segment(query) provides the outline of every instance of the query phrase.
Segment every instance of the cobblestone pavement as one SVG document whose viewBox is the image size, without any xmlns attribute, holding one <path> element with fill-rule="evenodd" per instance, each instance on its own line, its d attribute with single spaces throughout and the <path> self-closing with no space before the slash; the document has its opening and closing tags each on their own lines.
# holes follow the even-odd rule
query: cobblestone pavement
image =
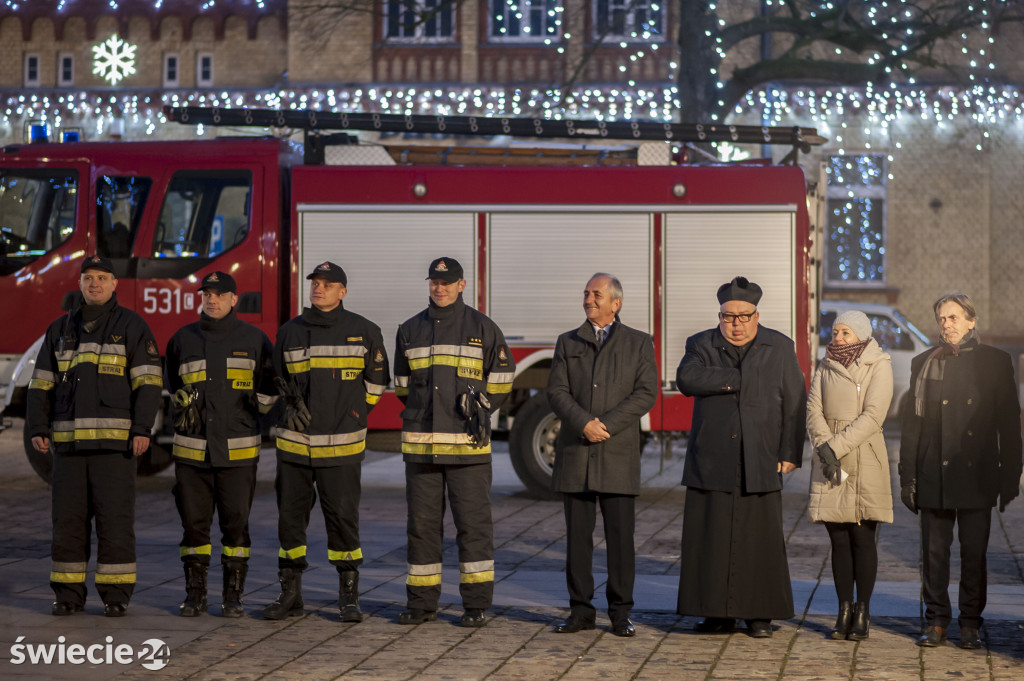
<svg viewBox="0 0 1024 681">
<path fill-rule="evenodd" d="M 879 544 L 880 564 L 870 639 L 859 643 L 826 640 L 837 609 L 831 578 L 826 532 L 806 520 L 808 470 L 789 475 L 783 495 L 788 550 L 797 616 L 775 623 L 774 638 L 756 641 L 741 633 L 712 636 L 693 633 L 694 620 L 674 614 L 684 491 L 680 486 L 683 442 L 651 442 L 644 454 L 645 489 L 637 504 L 636 638 L 624 640 L 609 634 L 607 617 L 600 615 L 597 630 L 571 635 L 553 634 L 551 622 L 567 613 L 564 571 L 565 533 L 560 503 L 530 499 L 512 472 L 504 443 L 497 443 L 493 495 L 497 571 L 495 603 L 485 627 L 476 630 L 457 627 L 461 610 L 453 526 L 448 521 L 441 617 L 437 622 L 410 627 L 395 623 L 404 603 L 405 513 L 403 466 L 399 455 L 374 451 L 364 465 L 361 525 L 365 560 L 360 583 L 365 620 L 355 625 L 338 621 L 336 573 L 327 561 L 322 517 L 315 509 L 309 535 L 310 568 L 303 576 L 306 615 L 280 622 L 263 621 L 254 615 L 276 596 L 276 510 L 273 491 L 273 452 L 264 452 L 252 516 L 253 556 L 244 600 L 250 617 L 235 621 L 219 617 L 219 574 L 211 570 L 211 614 L 189 619 L 176 616 L 185 583 L 177 554 L 180 528 L 170 491 L 174 479 L 170 472 L 139 480 L 137 505 L 138 585 L 127 618 L 104 619 L 94 591 L 83 615 L 61 619 L 49 616 L 49 490 L 30 470 L 22 454 L 20 422 L 0 437 L 0 679 L 263 679 L 313 681 L 319 679 L 429 680 L 664 679 L 959 679 L 1024 680 L 1024 504 L 1019 500 L 994 518 L 989 557 L 989 598 L 982 650 L 960 650 L 955 624 L 946 647 L 922 650 L 913 643 L 920 626 L 919 534 L 916 518 L 897 503 L 895 524 L 882 527 Z M 152 638 L 166 643 L 170 651 L 162 670 L 97 658 L 97 663 L 13 663 L 29 650 L 71 651 L 71 645 L 130 646 L 137 657 Z M 604 543 L 595 550 L 595 570 L 604 571 Z M 890 457 L 899 445 L 890 439 Z"/>
</svg>

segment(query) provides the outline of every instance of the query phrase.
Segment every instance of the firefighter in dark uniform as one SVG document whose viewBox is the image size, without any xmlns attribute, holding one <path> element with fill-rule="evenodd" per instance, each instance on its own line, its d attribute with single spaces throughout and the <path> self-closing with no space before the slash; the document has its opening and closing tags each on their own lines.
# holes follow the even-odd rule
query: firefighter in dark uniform
<svg viewBox="0 0 1024 681">
<path fill-rule="evenodd" d="M 408 567 L 407 584 L 407 609 L 399 615 L 399 623 L 412 625 L 434 620 L 441 592 L 443 520 L 446 489 L 457 531 L 461 595 L 463 603 L 462 627 L 481 627 L 485 622 L 484 612 L 492 603 L 494 581 L 493 530 L 489 496 L 491 481 L 490 415 L 509 397 L 514 376 L 514 361 L 500 329 L 491 319 L 463 302 L 462 293 L 466 286 L 461 265 L 451 257 L 433 260 L 428 271 L 429 307 L 400 326 L 397 334 L 395 380 L 396 394 L 404 402 L 402 446 L 406 468 Z"/>
<path fill-rule="evenodd" d="M 276 431 L 277 463 L 276 489 L 279 514 L 279 578 L 282 590 L 276 600 L 265 608 L 262 615 L 269 620 L 302 614 L 301 573 L 307 566 L 306 530 L 317 493 L 326 524 L 329 560 L 339 572 L 339 604 L 342 622 L 359 622 L 362 618 L 358 598 L 358 568 L 362 561 L 358 515 L 368 413 L 379 400 L 389 381 L 389 366 L 380 328 L 365 318 L 344 309 L 341 301 L 347 293 L 347 278 L 341 266 L 326 261 L 309 274 L 311 306 L 279 329 L 273 358 L 284 408 L 282 424 Z"/>
<path fill-rule="evenodd" d="M 69 312 L 48 326 L 29 387 L 26 429 L 34 448 L 41 453 L 53 452 L 52 495 L 53 532 L 50 583 L 56 599 L 52 606 L 52 615 L 71 615 L 83 610 L 86 597 L 86 576 L 90 554 L 92 520 L 95 516 L 97 540 L 96 588 L 108 617 L 124 616 L 136 581 L 134 519 L 136 459 L 149 449 L 151 431 L 161 402 L 162 376 L 159 353 L 151 330 L 139 315 L 118 305 L 115 290 L 117 282 L 110 259 L 90 255 L 82 262 L 80 284 L 81 296 L 76 295 Z"/>
<path fill-rule="evenodd" d="M 232 276 L 219 271 L 208 274 L 201 282 L 202 310 L 200 320 L 182 327 L 169 341 L 166 354 L 167 385 L 174 399 L 176 419 L 173 449 L 176 483 L 173 492 L 184 531 L 179 550 L 186 576 L 186 599 L 180 606 L 180 614 L 191 618 L 207 611 L 207 574 L 211 558 L 211 526 L 215 507 L 221 531 L 221 562 L 223 570 L 222 616 L 242 617 L 242 599 L 251 544 L 248 523 L 254 493 L 261 438 L 259 415 L 270 410 L 275 398 L 271 343 L 263 331 L 237 318 L 234 308 L 237 301 L 237 286 Z"/>
</svg>

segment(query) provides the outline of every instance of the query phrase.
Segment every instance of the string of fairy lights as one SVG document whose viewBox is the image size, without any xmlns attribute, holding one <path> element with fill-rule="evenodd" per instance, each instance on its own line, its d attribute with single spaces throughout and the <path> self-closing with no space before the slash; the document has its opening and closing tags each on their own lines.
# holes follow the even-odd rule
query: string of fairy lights
<svg viewBox="0 0 1024 681">
<path fill-rule="evenodd" d="M 128 79 L 119 88 L 46 93 L 23 90 L 0 97 L 0 125 L 15 135 L 26 120 L 41 121 L 55 128 L 77 126 L 101 135 L 119 120 L 128 137 L 154 135 L 165 121 L 161 111 L 163 105 L 297 109 L 307 108 L 333 112 L 364 111 L 405 114 L 513 115 L 559 118 L 672 120 L 682 104 L 673 80 L 680 65 L 674 58 L 661 85 L 628 80 L 615 85 L 577 87 L 568 92 L 555 88 L 521 88 L 485 85 L 445 86 L 415 85 L 166 90 L 132 88 Z M 866 57 L 868 65 L 879 65 L 887 82 L 869 82 L 860 87 L 767 87 L 749 92 L 725 115 L 742 121 L 760 120 L 769 125 L 810 125 L 832 131 L 832 139 L 842 148 L 850 115 L 857 115 L 858 137 L 886 139 L 896 122 L 912 117 L 943 124 L 967 120 L 979 128 L 978 150 L 982 150 L 993 126 L 1024 120 L 1024 96 L 1018 88 L 993 83 L 995 36 L 990 19 L 993 9 L 1009 0 L 972 0 L 967 8 L 978 17 L 976 30 L 961 32 L 959 50 L 968 85 L 961 87 L 941 87 L 919 84 L 911 73 L 917 45 L 928 38 L 920 24 L 922 8 L 909 0 L 884 0 L 868 4 L 864 18 L 881 35 L 885 45 Z M 623 51 L 620 72 L 626 73 L 629 64 L 671 48 L 665 7 L 660 0 L 596 0 L 593 29 Z M 489 34 L 496 39 L 557 46 L 562 51 L 570 38 L 563 0 L 492 0 Z M 244 5 L 248 11 L 275 12 L 283 0 L 206 0 L 199 11 Z M 721 0 L 708 0 L 707 5 L 720 32 L 729 24 L 718 12 Z M 728 50 L 721 35 L 709 31 L 717 56 L 725 61 Z M 819 0 L 809 14 L 834 12 L 835 8 L 829 0 Z M 75 12 L 76 0 L 55 0 L 57 12 Z M 709 74 L 723 90 L 722 70 L 714 65 Z M 17 11 L 25 2 L 2 0 L 7 8 Z M 784 0 L 764 0 L 769 11 L 782 5 Z M 165 0 L 153 0 L 153 9 L 162 10 Z M 848 54 L 836 46 L 837 60 Z M 111 9 L 119 9 L 117 0 L 108 0 Z"/>
</svg>

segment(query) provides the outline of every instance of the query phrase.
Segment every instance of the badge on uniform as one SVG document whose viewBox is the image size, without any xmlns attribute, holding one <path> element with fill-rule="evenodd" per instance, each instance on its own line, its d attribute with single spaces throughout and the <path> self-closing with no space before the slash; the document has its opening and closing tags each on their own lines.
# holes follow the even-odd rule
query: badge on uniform
<svg viewBox="0 0 1024 681">
<path fill-rule="evenodd" d="M 381 363 L 384 361 L 384 357 L 382 351 L 378 349 L 374 358 L 374 362 L 377 363 Z"/>
<path fill-rule="evenodd" d="M 151 339 L 146 341 L 146 352 L 149 358 L 154 361 L 160 359 L 160 354 L 158 349 L 154 340 Z"/>
<path fill-rule="evenodd" d="M 471 345 L 482 346 L 482 339 L 475 337 L 468 337 L 467 344 Z"/>
</svg>

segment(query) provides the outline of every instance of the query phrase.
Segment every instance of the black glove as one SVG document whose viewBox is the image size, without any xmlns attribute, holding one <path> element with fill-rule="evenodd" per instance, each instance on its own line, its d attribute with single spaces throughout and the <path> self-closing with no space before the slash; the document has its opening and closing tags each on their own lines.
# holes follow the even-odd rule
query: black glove
<svg viewBox="0 0 1024 681">
<path fill-rule="evenodd" d="M 484 447 L 490 444 L 490 414 L 491 404 L 486 394 L 476 392 L 471 386 L 468 391 L 459 396 L 457 405 L 459 413 L 466 421 L 466 429 L 472 443 L 475 447 Z"/>
<path fill-rule="evenodd" d="M 1019 485 L 1015 485 L 1011 486 L 1007 485 L 1000 491 L 999 500 L 999 509 L 1000 513 L 1004 512 L 1009 503 L 1019 495 Z"/>
<path fill-rule="evenodd" d="M 917 496 L 916 479 L 907 484 L 902 486 L 900 496 L 903 503 L 912 513 L 917 514 L 918 512 Z"/>
<path fill-rule="evenodd" d="M 280 377 L 275 377 L 275 384 L 284 402 L 284 414 L 282 420 L 285 428 L 297 432 L 304 432 L 311 420 L 311 415 L 298 388 L 295 384 Z"/>
<path fill-rule="evenodd" d="M 817 448 L 817 454 L 822 465 L 822 472 L 825 478 L 833 485 L 839 485 L 841 481 L 841 468 L 838 459 L 830 446 L 826 442 Z"/>
<path fill-rule="evenodd" d="M 202 418 L 199 392 L 195 387 L 179 388 L 174 394 L 175 418 L 174 424 L 177 431 L 189 435 L 198 435 L 202 428 Z"/>
</svg>

